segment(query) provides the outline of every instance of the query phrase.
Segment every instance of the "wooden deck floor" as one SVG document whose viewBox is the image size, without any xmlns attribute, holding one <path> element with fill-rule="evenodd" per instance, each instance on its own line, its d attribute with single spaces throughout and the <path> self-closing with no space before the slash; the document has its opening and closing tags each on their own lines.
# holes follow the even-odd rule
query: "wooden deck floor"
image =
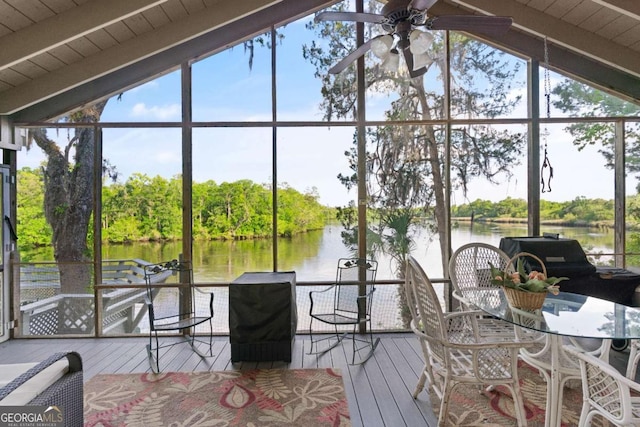
<svg viewBox="0 0 640 427">
<path fill-rule="evenodd" d="M 162 360 L 164 371 L 232 370 L 262 368 L 313 368 L 332 367 L 341 369 L 343 376 L 353 425 L 371 427 L 376 426 L 437 426 L 437 421 L 429 404 L 427 392 L 422 392 L 416 401 L 411 396 L 423 363 L 418 343 L 412 333 L 383 334 L 373 357 L 363 365 L 355 366 L 348 365 L 343 346 L 339 346 L 319 357 L 307 355 L 309 343 L 308 336 L 300 335 L 295 338 L 291 364 L 280 362 L 243 362 L 232 364 L 230 360 L 230 347 L 228 337 L 217 337 L 214 344 L 214 357 L 203 360 L 190 350 L 188 345 L 174 346 Z M 83 359 L 85 381 L 100 373 L 129 373 L 150 371 L 145 348 L 147 340 L 139 338 L 102 338 L 98 339 L 27 339 L 13 340 L 0 344 L 0 363 L 36 362 L 44 359 L 52 353 L 62 351 L 78 351 Z"/>
<path fill-rule="evenodd" d="M 319 357 L 307 355 L 309 344 L 308 335 L 298 335 L 295 340 L 291 363 L 279 362 L 243 362 L 232 364 L 230 360 L 230 347 L 228 337 L 216 337 L 214 344 L 214 357 L 202 360 L 186 345 L 174 346 L 162 360 L 164 364 L 163 371 L 235 370 L 261 368 L 313 368 L 332 367 L 341 369 L 343 376 L 353 425 L 359 427 L 437 426 L 437 420 L 431 408 L 427 393 L 423 391 L 415 401 L 411 396 L 423 363 L 418 343 L 411 333 L 380 334 L 381 341 L 372 358 L 363 365 L 355 366 L 348 365 L 344 348 L 340 346 Z M 77 351 L 82 355 L 85 381 L 100 373 L 123 373 L 150 372 L 145 346 L 148 339 L 140 338 L 89 338 L 85 339 L 21 339 L 0 343 L 0 362 L 5 363 L 36 362 L 44 359 L 50 354 L 61 351 Z M 629 351 L 619 352 L 611 350 L 610 363 L 619 370 L 624 372 Z"/>
</svg>

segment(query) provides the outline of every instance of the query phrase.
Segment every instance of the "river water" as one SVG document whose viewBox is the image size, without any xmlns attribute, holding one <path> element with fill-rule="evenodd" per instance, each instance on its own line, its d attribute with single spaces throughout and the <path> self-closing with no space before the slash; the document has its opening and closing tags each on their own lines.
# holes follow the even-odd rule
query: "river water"
<svg viewBox="0 0 640 427">
<path fill-rule="evenodd" d="M 195 241 L 193 247 L 194 274 L 196 282 L 228 282 L 247 271 L 273 271 L 271 239 L 235 241 Z M 329 225 L 323 230 L 278 239 L 279 271 L 296 271 L 298 281 L 333 280 L 335 276 L 337 258 L 352 256 L 341 240 L 341 225 Z M 527 236 L 526 225 L 502 224 L 461 223 L 452 229 L 452 245 L 453 249 L 470 242 L 483 242 L 498 246 L 501 238 L 507 236 Z M 120 245 L 104 245 L 103 250 L 103 259 L 140 259 L 156 262 L 178 258 L 181 251 L 181 241 L 160 243 L 140 243 Z M 558 233 L 561 237 L 576 238 L 588 253 L 613 253 L 613 233 L 609 230 L 603 230 L 581 227 L 542 227 L 542 232 Z M 425 228 L 418 230 L 414 239 L 415 243 L 412 254 L 421 264 L 431 278 L 443 278 L 438 236 L 431 236 Z M 375 255 L 379 263 L 378 279 L 397 279 L 397 265 L 388 255 Z M 21 261 L 49 261 L 53 258 L 51 250 L 42 250 L 35 251 L 21 251 Z"/>
<path fill-rule="evenodd" d="M 193 242 L 194 279 L 198 283 L 230 282 L 246 271 L 273 271 L 271 240 L 258 240 Z M 298 283 L 305 281 L 329 281 L 335 278 L 337 259 L 352 255 L 342 242 L 340 225 L 330 225 L 321 230 L 278 240 L 279 271 L 295 271 Z M 181 251 L 181 242 L 139 243 L 127 245 L 104 245 L 103 250 L 103 260 L 125 259 L 140 259 L 157 262 L 178 258 Z M 501 238 L 507 236 L 526 236 L 526 225 L 477 224 L 461 223 L 452 229 L 452 245 L 453 249 L 470 242 L 483 242 L 498 246 Z M 406 328 L 406 323 L 401 317 L 400 289 L 398 285 L 377 286 L 373 309 L 375 330 L 394 330 Z M 576 238 L 587 252 L 613 253 L 613 232 L 574 227 L 546 227 L 543 232 L 559 233 L 561 237 Z M 424 228 L 416 233 L 412 254 L 421 264 L 430 278 L 443 278 L 438 240 Z M 215 288 L 216 332 L 228 334 L 228 288 Z M 298 330 L 309 330 L 309 291 L 321 288 L 305 287 L 297 289 Z M 379 263 L 377 279 L 398 279 L 397 264 L 388 256 L 383 254 L 376 257 Z M 22 261 L 50 261 L 53 257 L 49 251 L 41 249 L 37 251 L 21 251 Z M 443 285 L 435 283 L 436 291 L 443 296 Z M 139 326 L 140 331 L 146 330 L 145 319 Z"/>
</svg>

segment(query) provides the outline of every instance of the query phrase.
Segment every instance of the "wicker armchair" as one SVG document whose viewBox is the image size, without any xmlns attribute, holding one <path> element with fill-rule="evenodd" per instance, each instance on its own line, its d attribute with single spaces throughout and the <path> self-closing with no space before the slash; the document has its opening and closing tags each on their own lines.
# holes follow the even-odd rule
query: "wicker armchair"
<svg viewBox="0 0 640 427">
<path fill-rule="evenodd" d="M 462 309 L 474 309 L 473 301 L 481 300 L 489 300 L 498 307 L 502 302 L 501 293 L 497 287 L 491 283 L 491 275 L 490 264 L 501 270 L 506 270 L 510 264 L 510 257 L 497 247 L 484 243 L 470 243 L 462 246 L 455 251 L 450 259 L 449 272 L 453 289 L 453 297 L 459 301 Z"/>
<path fill-rule="evenodd" d="M 611 339 L 597 339 L 562 336 L 543 332 L 544 318 L 540 310 L 530 311 L 521 310 L 512 307 L 511 312 L 515 321 L 521 326 L 515 327 L 517 336 L 521 339 L 532 340 L 536 342 L 534 346 L 522 349 L 519 355 L 520 359 L 537 370 L 547 383 L 547 392 L 545 409 L 547 413 L 558 413 L 562 406 L 564 388 L 569 385 L 571 380 L 579 380 L 581 376 L 578 360 L 564 350 L 569 346 L 574 346 L 607 363 L 609 358 Z M 557 373 L 559 380 L 559 385 L 556 398 L 550 386 L 552 382 L 553 359 L 557 357 Z M 551 298 L 544 310 L 554 306 Z"/>
<path fill-rule="evenodd" d="M 449 273 L 453 290 L 452 296 L 459 302 L 457 309 L 462 310 L 477 310 L 476 303 L 480 303 L 484 306 L 489 305 L 497 307 L 504 304 L 504 296 L 500 288 L 491 283 L 491 265 L 503 271 L 513 267 L 510 263 L 510 257 L 500 249 L 487 243 L 474 242 L 463 245 L 454 252 L 449 262 Z M 513 327 L 502 324 L 489 316 L 483 315 L 489 319 L 479 319 L 478 324 L 484 329 L 490 329 L 492 333 L 515 339 L 515 332 Z"/>
<path fill-rule="evenodd" d="M 415 303 L 416 310 L 411 310 L 412 315 L 418 316 L 412 322 L 412 330 L 424 343 L 428 353 L 425 357 L 425 367 L 414 393 L 415 399 L 424 385 L 426 377 L 432 380 L 431 388 L 440 399 L 439 426 L 446 426 L 449 400 L 451 394 L 455 387 L 462 384 L 493 385 L 503 384 L 512 392 L 518 426 L 526 426 L 526 417 L 517 372 L 518 351 L 531 343 L 515 340 L 510 336 L 484 334 L 485 328 L 478 323 L 482 313 L 477 311 L 466 311 L 443 313 L 442 307 L 430 281 L 417 261 L 411 255 L 407 262 L 405 281 L 405 289 L 411 304 Z M 496 329 L 511 327 L 501 321 L 496 321 Z"/>
<path fill-rule="evenodd" d="M 640 360 L 640 340 L 630 340 L 630 348 L 628 361 L 625 376 L 629 379 L 635 381 L 637 368 L 638 364 Z"/>
<path fill-rule="evenodd" d="M 3 365 L 5 372 L 15 372 L 18 376 L 0 388 L 0 406 L 22 406 L 26 405 L 47 407 L 54 406 L 59 408 L 63 411 L 64 425 L 69 426 L 83 426 L 83 379 L 82 360 L 79 354 L 75 352 L 54 354 L 42 362 L 31 364 L 17 364 Z M 57 371 L 56 375 L 45 374 L 48 368 Z M 33 394 L 33 398 L 27 397 Z M 25 387 L 29 390 L 24 392 Z M 53 364 L 58 364 L 61 368 Z"/>
<path fill-rule="evenodd" d="M 582 382 L 583 402 L 579 425 L 587 427 L 591 425 L 591 421 L 594 415 L 598 414 L 617 426 L 636 426 L 640 425 L 640 384 L 630 380 L 622 375 L 619 371 L 601 359 L 597 358 L 574 347 L 567 347 L 566 351 L 579 361 Z"/>
</svg>

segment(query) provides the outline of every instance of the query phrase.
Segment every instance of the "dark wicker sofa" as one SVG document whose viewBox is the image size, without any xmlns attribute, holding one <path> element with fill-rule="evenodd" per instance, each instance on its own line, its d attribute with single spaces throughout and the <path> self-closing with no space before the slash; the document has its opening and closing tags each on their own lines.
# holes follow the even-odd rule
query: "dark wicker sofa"
<svg viewBox="0 0 640 427">
<path fill-rule="evenodd" d="M 25 372 L 13 379 L 0 389 L 0 405 L 4 406 L 11 405 L 5 398 L 13 391 L 25 386 L 26 382 L 55 363 L 66 358 L 67 367 L 64 368 L 65 372 L 49 386 L 42 390 L 37 390 L 37 395 L 25 405 L 32 406 L 55 406 L 63 411 L 64 421 L 64 426 L 83 426 L 83 379 L 82 360 L 79 354 L 75 352 L 55 353 L 45 360 L 36 364 Z"/>
</svg>

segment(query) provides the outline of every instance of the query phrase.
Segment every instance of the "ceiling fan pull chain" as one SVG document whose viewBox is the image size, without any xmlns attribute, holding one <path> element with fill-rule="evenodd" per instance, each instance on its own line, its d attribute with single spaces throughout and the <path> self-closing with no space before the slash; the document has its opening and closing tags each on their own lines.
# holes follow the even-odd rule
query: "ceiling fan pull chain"
<svg viewBox="0 0 640 427">
<path fill-rule="evenodd" d="M 541 169 L 541 182 L 542 186 L 541 191 L 543 193 L 551 192 L 551 188 L 550 183 L 553 176 L 553 168 L 548 157 L 547 144 L 547 138 L 549 134 L 546 124 L 543 132 L 544 146 L 544 158 Z M 544 93 L 546 104 L 546 116 L 548 120 L 551 117 L 550 108 L 550 99 L 551 93 L 549 67 L 549 54 L 548 49 L 547 38 L 545 35 L 544 40 L 544 62 L 545 66 L 544 77 Z M 544 173 L 547 168 L 550 170 L 548 176 L 545 187 L 545 180 Z"/>
</svg>

